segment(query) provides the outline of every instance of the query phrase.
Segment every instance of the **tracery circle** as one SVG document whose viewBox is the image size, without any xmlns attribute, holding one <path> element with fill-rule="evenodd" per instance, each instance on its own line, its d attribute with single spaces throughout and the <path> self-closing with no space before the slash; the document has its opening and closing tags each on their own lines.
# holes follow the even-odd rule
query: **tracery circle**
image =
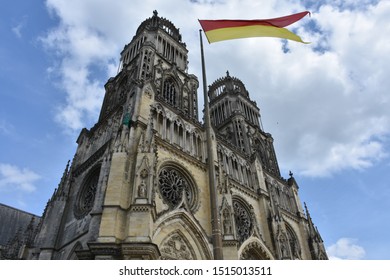
<svg viewBox="0 0 390 280">
<path fill-rule="evenodd" d="M 189 183 L 185 177 L 181 173 L 176 170 L 172 168 L 164 168 L 159 175 L 159 186 L 161 194 L 164 200 L 171 208 L 175 208 L 181 202 L 183 198 L 184 193 L 188 202 L 191 207 L 193 204 L 193 192 Z"/>
<path fill-rule="evenodd" d="M 74 214 L 77 219 L 80 219 L 84 217 L 92 210 L 94 203 L 97 189 L 99 176 L 99 171 L 98 173 L 97 171 L 90 175 L 90 176 L 83 184 L 81 188 L 77 197 L 74 209 Z"/>
<path fill-rule="evenodd" d="M 251 217 L 247 210 L 246 209 L 241 203 L 237 201 L 233 201 L 234 214 L 235 218 L 235 223 L 238 240 L 241 242 L 245 241 L 250 235 L 251 234 L 252 226 L 252 222 Z"/>
</svg>

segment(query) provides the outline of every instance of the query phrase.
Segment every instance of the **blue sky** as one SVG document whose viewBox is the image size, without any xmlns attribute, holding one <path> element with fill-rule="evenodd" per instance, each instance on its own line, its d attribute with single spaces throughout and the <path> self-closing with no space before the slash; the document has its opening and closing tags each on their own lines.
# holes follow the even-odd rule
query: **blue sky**
<svg viewBox="0 0 390 280">
<path fill-rule="evenodd" d="M 91 128 L 97 120 L 104 92 L 103 87 L 108 78 L 116 74 L 120 52 L 131 39 L 140 23 L 151 15 L 156 8 L 160 15 L 169 19 L 180 29 L 189 50 L 189 72 L 201 77 L 197 19 L 243 18 L 248 19 L 277 17 L 306 10 L 312 11 L 312 17 L 306 17 L 290 28 L 312 44 L 308 45 L 268 38 L 257 38 L 222 42 L 205 46 L 208 84 L 225 75 L 226 71 L 242 80 L 260 108 L 264 129 L 272 134 L 279 163 L 285 178 L 291 169 L 300 187 L 301 200 L 306 202 L 316 225 L 319 229 L 331 258 L 350 259 L 390 259 L 390 242 L 388 236 L 390 228 L 390 171 L 390 114 L 389 107 L 390 69 L 390 44 L 389 1 L 348 0 L 298 1 L 202 0 L 195 1 L 109 0 L 63 0 L 29 1 L 16 0 L 2 6 L 0 16 L 0 202 L 36 214 L 41 215 L 48 200 L 59 182 L 66 164 L 74 155 L 77 136 L 83 127 Z"/>
</svg>

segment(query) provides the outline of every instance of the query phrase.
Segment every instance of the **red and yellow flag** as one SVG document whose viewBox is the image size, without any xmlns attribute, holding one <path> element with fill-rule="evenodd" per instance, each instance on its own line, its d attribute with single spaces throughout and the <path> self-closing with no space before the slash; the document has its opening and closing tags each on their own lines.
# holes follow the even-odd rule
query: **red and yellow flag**
<svg viewBox="0 0 390 280">
<path fill-rule="evenodd" d="M 210 43 L 226 40 L 243 38 L 254 37 L 274 37 L 297 41 L 298 42 L 304 43 L 300 37 L 283 27 L 285 27 L 299 20 L 311 12 L 306 11 L 303 12 L 282 17 L 270 19 L 250 20 L 199 20 L 209 42 Z"/>
</svg>

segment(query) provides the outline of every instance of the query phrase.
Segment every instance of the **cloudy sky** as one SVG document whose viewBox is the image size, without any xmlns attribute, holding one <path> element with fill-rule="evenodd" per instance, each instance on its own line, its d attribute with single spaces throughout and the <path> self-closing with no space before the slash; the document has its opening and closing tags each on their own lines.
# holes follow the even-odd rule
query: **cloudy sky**
<svg viewBox="0 0 390 280">
<path fill-rule="evenodd" d="M 271 38 L 256 38 L 228 41 L 205 45 L 208 85 L 227 72 L 242 80 L 261 110 L 264 129 L 273 135 L 278 159 L 284 178 L 291 169 L 299 185 L 301 200 L 306 202 L 313 218 L 322 235 L 330 257 L 334 259 L 390 259 L 390 242 L 388 236 L 390 228 L 390 157 L 390 112 L 389 108 L 390 70 L 390 24 L 388 18 L 390 11 L 390 1 L 350 0 L 261 1 L 245 0 L 165 0 L 60 0 L 32 1 L 14 0 L 3 6 L 0 16 L 0 202 L 39 215 L 57 186 L 67 162 L 74 156 L 77 136 L 83 127 L 91 128 L 97 120 L 104 92 L 103 87 L 108 78 L 116 74 L 121 50 L 131 39 L 140 23 L 152 15 L 153 10 L 172 21 L 180 30 L 189 50 L 189 72 L 201 78 L 198 19 L 252 19 L 277 17 L 307 10 L 312 13 L 288 28 L 312 43 L 308 45 Z"/>
</svg>

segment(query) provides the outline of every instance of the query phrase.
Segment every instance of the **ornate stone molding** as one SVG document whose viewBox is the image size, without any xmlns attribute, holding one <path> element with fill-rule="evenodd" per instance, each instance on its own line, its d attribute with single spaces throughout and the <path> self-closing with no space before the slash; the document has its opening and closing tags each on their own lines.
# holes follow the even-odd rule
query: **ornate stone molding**
<svg viewBox="0 0 390 280">
<path fill-rule="evenodd" d="M 211 248 L 210 246 L 211 242 L 211 238 L 207 234 L 202 227 L 199 222 L 191 213 L 185 212 L 180 209 L 167 213 L 159 216 L 156 222 L 157 226 L 153 233 L 153 236 L 157 235 L 160 229 L 167 227 L 173 224 L 178 223 L 179 227 L 183 227 L 191 236 L 196 243 L 197 243 L 198 249 L 202 248 L 201 253 L 203 259 L 212 259 Z"/>
<path fill-rule="evenodd" d="M 125 259 L 152 260 L 156 260 L 160 258 L 160 253 L 156 244 L 143 242 L 137 243 L 124 243 L 120 244 L 114 243 L 106 243 L 90 242 L 88 244 L 92 258 L 97 259 Z"/>
<path fill-rule="evenodd" d="M 125 243 L 121 245 L 121 253 L 123 257 L 123 259 L 126 259 L 131 260 L 129 259 L 137 260 L 135 259 L 142 260 L 156 260 L 160 258 L 160 253 L 158 248 L 156 244 L 150 243 Z"/>
<path fill-rule="evenodd" d="M 196 259 L 195 253 L 192 247 L 186 238 L 178 231 L 170 233 L 162 243 L 160 247 L 161 255 L 161 259 L 165 259 L 167 260 L 171 259 L 178 260 L 192 260 Z"/>
<path fill-rule="evenodd" d="M 239 244 L 238 241 L 234 240 L 223 240 L 223 247 L 238 247 Z"/>
<path fill-rule="evenodd" d="M 245 246 L 245 247 L 242 251 L 241 255 L 240 256 L 240 260 L 261 260 L 259 259 L 269 260 L 273 259 L 259 243 L 255 241 L 253 241 Z"/>
<path fill-rule="evenodd" d="M 135 212 L 149 212 L 152 207 L 151 205 L 144 205 L 146 204 L 138 205 L 136 204 L 131 206 L 130 211 Z"/>
</svg>

